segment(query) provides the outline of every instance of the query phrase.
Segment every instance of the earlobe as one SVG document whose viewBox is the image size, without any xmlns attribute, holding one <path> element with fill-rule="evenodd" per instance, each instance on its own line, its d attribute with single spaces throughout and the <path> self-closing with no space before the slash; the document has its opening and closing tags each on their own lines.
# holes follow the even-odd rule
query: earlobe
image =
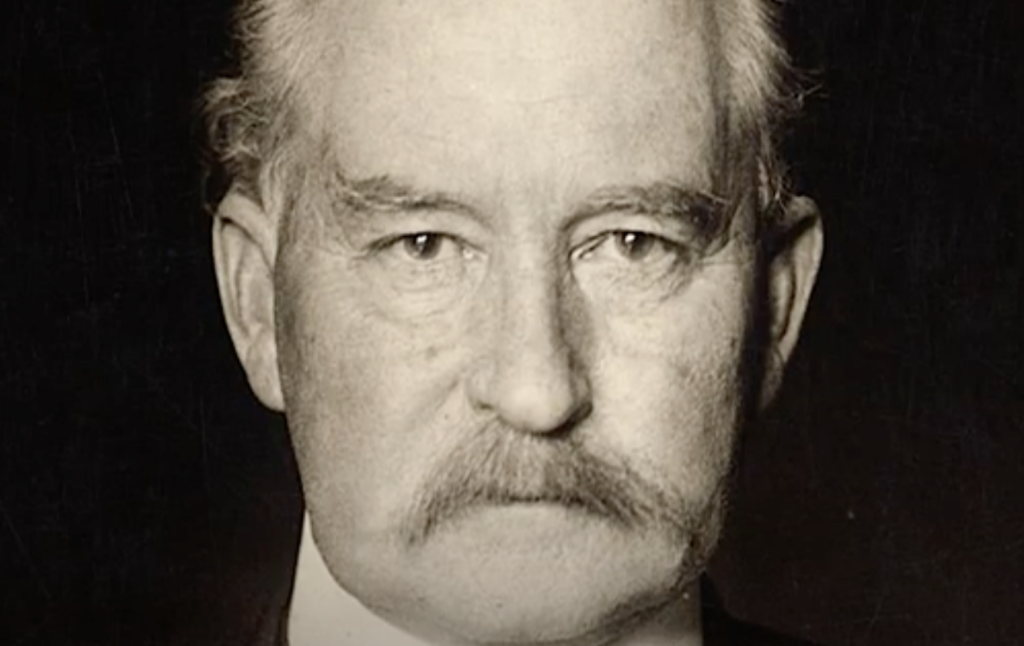
<svg viewBox="0 0 1024 646">
<path fill-rule="evenodd" d="M 257 203 L 232 189 L 218 207 L 213 224 L 213 247 L 215 266 L 223 313 L 233 344 L 255 394 L 266 407 L 281 412 L 284 406 L 279 377 L 274 320 L 274 290 L 273 271 L 276 254 L 276 230 L 274 224 Z"/>
<path fill-rule="evenodd" d="M 759 407 L 764 408 L 773 401 L 781 384 L 785 368 L 798 340 L 803 320 L 816 279 L 824 247 L 824 236 L 820 214 L 814 201 L 805 197 L 794 197 L 787 204 L 779 226 L 779 235 L 773 239 L 774 244 L 768 248 L 767 269 L 767 282 L 768 294 L 767 311 L 769 330 Z"/>
</svg>

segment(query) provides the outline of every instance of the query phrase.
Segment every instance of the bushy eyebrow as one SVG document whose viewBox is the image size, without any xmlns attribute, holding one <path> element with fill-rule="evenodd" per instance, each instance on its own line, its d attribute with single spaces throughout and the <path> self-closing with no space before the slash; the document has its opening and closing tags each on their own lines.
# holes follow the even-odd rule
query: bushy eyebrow
<svg viewBox="0 0 1024 646">
<path fill-rule="evenodd" d="M 591 217 L 611 213 L 626 213 L 649 216 L 678 222 L 688 227 L 699 237 L 713 238 L 728 226 L 728 204 L 726 200 L 706 191 L 694 189 L 676 181 L 659 181 L 648 184 L 631 186 L 612 186 L 599 189 L 587 197 L 573 209 L 570 221 L 575 222 Z M 339 177 L 332 187 L 333 200 L 348 210 L 367 216 L 383 212 L 445 211 L 471 214 L 477 214 L 476 210 L 465 202 L 447 193 L 419 189 L 386 175 L 359 180 L 349 181 Z"/>
<path fill-rule="evenodd" d="M 693 189 L 674 181 L 661 181 L 639 186 L 618 186 L 601 189 L 590 196 L 574 211 L 573 220 L 609 213 L 626 213 L 656 217 L 679 222 L 690 228 L 700 237 L 713 237 L 724 231 L 728 224 L 728 201 L 707 191 Z"/>
<path fill-rule="evenodd" d="M 470 212 L 474 211 L 470 206 L 454 197 L 442 192 L 421 190 L 388 176 L 377 176 L 366 179 L 349 181 L 339 177 L 333 184 L 331 193 L 334 201 L 349 210 L 367 214 L 386 212 L 438 211 Z"/>
</svg>

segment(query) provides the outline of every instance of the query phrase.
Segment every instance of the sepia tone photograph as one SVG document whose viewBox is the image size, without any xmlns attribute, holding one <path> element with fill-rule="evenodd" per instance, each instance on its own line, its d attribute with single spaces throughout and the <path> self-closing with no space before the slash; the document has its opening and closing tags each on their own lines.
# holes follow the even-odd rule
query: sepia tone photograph
<svg viewBox="0 0 1024 646">
<path fill-rule="evenodd" d="M 0 645 L 173 646 L 932 646 L 1017 644 L 1024 632 L 1024 284 L 1021 8 L 1015 1 L 723 0 L 12 0 L 0 25 L 0 491 Z"/>
</svg>

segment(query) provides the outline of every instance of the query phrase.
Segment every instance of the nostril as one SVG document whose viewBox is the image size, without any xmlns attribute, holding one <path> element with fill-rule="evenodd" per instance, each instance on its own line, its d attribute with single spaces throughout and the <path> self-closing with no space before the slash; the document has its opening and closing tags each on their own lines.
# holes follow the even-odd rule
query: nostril
<svg viewBox="0 0 1024 646">
<path fill-rule="evenodd" d="M 545 434 L 552 439 L 558 439 L 567 437 L 586 419 L 590 416 L 593 410 L 593 403 L 588 399 L 575 409 L 571 415 L 558 427 Z"/>
</svg>

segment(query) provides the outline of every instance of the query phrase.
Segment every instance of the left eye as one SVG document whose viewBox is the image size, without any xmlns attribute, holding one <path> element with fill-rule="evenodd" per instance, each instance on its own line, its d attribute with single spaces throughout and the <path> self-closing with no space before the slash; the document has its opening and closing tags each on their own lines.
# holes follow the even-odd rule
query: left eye
<svg viewBox="0 0 1024 646">
<path fill-rule="evenodd" d="M 580 250 L 578 258 L 582 260 L 592 260 L 612 254 L 628 261 L 638 263 L 649 262 L 664 254 L 674 255 L 680 252 L 679 245 L 661 236 L 637 230 L 618 230 L 607 233 L 592 240 Z"/>
<path fill-rule="evenodd" d="M 397 242 L 400 242 L 403 250 L 408 256 L 416 260 L 424 261 L 433 260 L 440 254 L 445 243 L 452 243 L 451 239 L 439 234 L 431 233 L 417 233 L 400 238 Z"/>
<path fill-rule="evenodd" d="M 642 260 L 648 256 L 656 246 L 665 242 L 654 235 L 636 231 L 620 231 L 612 234 L 611 236 L 617 249 L 622 255 L 630 260 L 637 261 Z"/>
</svg>

